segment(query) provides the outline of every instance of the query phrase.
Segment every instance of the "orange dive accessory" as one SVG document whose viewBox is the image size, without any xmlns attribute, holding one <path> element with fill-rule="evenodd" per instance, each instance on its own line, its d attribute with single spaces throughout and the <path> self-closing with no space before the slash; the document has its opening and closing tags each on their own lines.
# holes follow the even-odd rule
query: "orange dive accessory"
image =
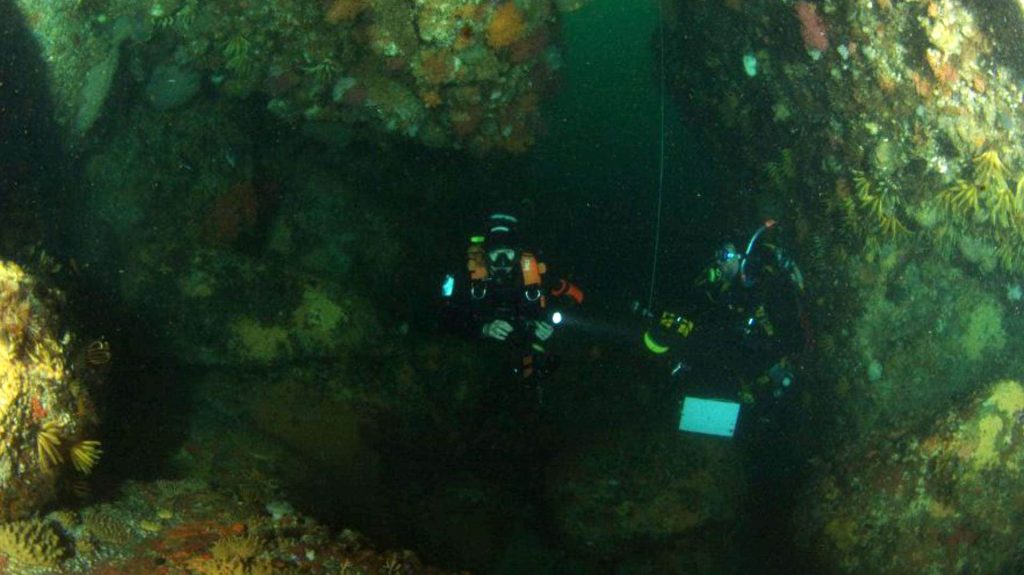
<svg viewBox="0 0 1024 575">
<path fill-rule="evenodd" d="M 543 263 L 539 263 L 533 253 L 524 251 L 521 255 L 520 260 L 520 265 L 522 273 L 524 287 L 530 288 L 540 286 L 542 282 L 542 276 L 546 271 L 546 267 Z"/>
<path fill-rule="evenodd" d="M 566 296 L 574 300 L 576 304 L 582 304 L 584 297 L 582 290 L 574 284 L 564 279 L 561 279 L 558 286 L 550 292 L 554 297 Z"/>
<path fill-rule="evenodd" d="M 532 353 L 527 353 L 522 358 L 522 364 L 519 371 L 520 374 L 523 379 L 526 379 L 532 376 L 534 372 L 534 357 Z"/>
<path fill-rule="evenodd" d="M 482 243 L 476 242 L 472 242 L 467 250 L 467 269 L 470 275 L 471 280 L 478 281 L 486 280 L 488 276 L 488 270 L 485 259 L 485 252 Z"/>
<path fill-rule="evenodd" d="M 525 251 L 521 253 L 519 260 L 523 283 L 524 291 L 524 295 L 527 301 L 534 302 L 538 301 L 541 308 L 546 307 L 546 299 L 542 291 L 542 276 L 546 271 L 546 267 L 543 263 L 539 263 L 533 253 Z"/>
</svg>

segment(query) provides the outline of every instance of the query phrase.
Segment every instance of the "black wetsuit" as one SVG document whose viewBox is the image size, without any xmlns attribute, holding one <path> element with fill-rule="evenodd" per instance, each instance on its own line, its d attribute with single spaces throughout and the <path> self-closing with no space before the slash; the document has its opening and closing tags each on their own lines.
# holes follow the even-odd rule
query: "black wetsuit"
<svg viewBox="0 0 1024 575">
<path fill-rule="evenodd" d="M 455 277 L 453 290 L 450 296 L 445 298 L 442 305 L 442 323 L 447 330 L 471 338 L 483 337 L 482 330 L 484 325 L 499 319 L 506 321 L 513 326 L 514 330 L 508 339 L 529 345 L 532 341 L 532 330 L 528 329 L 528 322 L 545 320 L 540 296 L 544 295 L 544 288 L 532 290 L 532 294 L 528 296 L 529 290 L 522 285 L 522 280 L 516 273 L 505 282 L 498 282 L 492 279 L 475 282 L 471 281 L 469 274 L 464 272 Z"/>
<path fill-rule="evenodd" d="M 793 277 L 795 266 L 781 250 L 769 244 L 763 244 L 748 257 L 744 272 L 727 281 L 705 283 L 706 296 L 714 304 L 704 316 L 707 338 L 713 345 L 704 345 L 704 358 L 733 385 L 750 388 L 758 383 L 767 384 L 764 378 L 773 366 L 801 351 L 804 345 L 804 330 L 801 323 L 800 290 Z"/>
<path fill-rule="evenodd" d="M 765 383 L 765 376 L 774 365 L 800 351 L 804 344 L 799 305 L 799 290 L 791 278 L 792 263 L 774 246 L 764 245 L 750 256 L 744 268 L 744 273 L 728 280 L 706 270 L 702 277 L 717 277 L 717 280 L 700 281 L 703 291 L 700 301 L 654 316 L 646 335 L 668 349 L 663 355 L 672 374 L 681 377 L 688 391 L 704 391 L 725 397 L 736 397 L 742 391 L 750 391 Z"/>
<path fill-rule="evenodd" d="M 449 331 L 470 338 L 484 338 L 483 326 L 496 320 L 504 320 L 514 328 L 504 343 L 509 344 L 516 351 L 512 371 L 523 378 L 548 375 L 558 367 L 558 357 L 546 351 L 543 344 L 535 335 L 536 322 L 550 321 L 550 305 L 555 299 L 566 305 L 573 305 L 573 298 L 563 289 L 573 285 L 563 280 L 552 281 L 541 273 L 539 285 L 525 285 L 520 260 L 509 276 L 498 281 L 492 273 L 485 280 L 473 280 L 468 271 L 448 276 L 453 282 L 443 302 L 441 311 L 442 325 Z"/>
</svg>

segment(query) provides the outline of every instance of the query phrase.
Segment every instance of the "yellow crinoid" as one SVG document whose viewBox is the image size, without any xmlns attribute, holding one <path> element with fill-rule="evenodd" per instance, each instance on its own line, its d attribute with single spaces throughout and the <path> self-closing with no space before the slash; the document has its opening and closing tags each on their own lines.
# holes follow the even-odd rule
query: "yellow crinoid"
<svg viewBox="0 0 1024 575">
<path fill-rule="evenodd" d="M 909 232 L 908 228 L 903 224 L 895 214 L 883 213 L 879 220 L 879 230 L 883 233 L 890 237 L 890 239 L 895 239 L 900 235 Z"/>
<path fill-rule="evenodd" d="M 83 479 L 77 479 L 70 482 L 69 486 L 71 494 L 80 499 L 84 500 L 90 498 L 92 493 L 91 487 L 87 481 Z"/>
<path fill-rule="evenodd" d="M 950 220 L 935 226 L 933 233 L 933 239 L 937 248 L 942 256 L 947 258 L 952 257 L 963 237 L 963 229 Z"/>
<path fill-rule="evenodd" d="M 997 225 L 1004 228 L 1008 228 L 1014 225 L 1020 218 L 1022 213 L 1019 208 L 1021 187 L 1018 185 L 1016 194 L 1005 186 L 995 189 L 995 193 L 989 196 L 988 207 L 988 219 Z"/>
<path fill-rule="evenodd" d="M 250 533 L 243 535 L 236 535 L 219 538 L 213 545 L 210 551 L 213 558 L 217 560 L 226 561 L 234 559 L 249 560 L 254 558 L 264 550 L 264 543 L 262 539 Z"/>
<path fill-rule="evenodd" d="M 997 231 L 994 238 L 996 246 L 995 255 L 999 263 L 1004 270 L 1013 273 L 1019 273 L 1024 262 L 1024 243 L 1019 236 L 1011 232 Z"/>
<path fill-rule="evenodd" d="M 72 446 L 70 450 L 71 460 L 73 465 L 80 473 L 88 475 L 95 466 L 103 452 L 100 448 L 100 442 L 96 440 L 82 440 Z"/>
<path fill-rule="evenodd" d="M 861 207 L 865 209 L 870 215 L 881 218 L 884 212 L 883 195 L 875 193 L 873 184 L 869 178 L 860 170 L 853 170 L 853 174 L 852 178 L 858 201 Z"/>
<path fill-rule="evenodd" d="M 793 156 L 792 149 L 784 148 L 780 153 L 778 161 L 770 161 L 763 164 L 762 169 L 773 189 L 779 191 L 790 189 L 797 176 L 796 171 L 796 165 Z"/>
<path fill-rule="evenodd" d="M 861 209 L 865 211 L 874 224 L 881 233 L 893 239 L 909 230 L 900 220 L 897 214 L 900 203 L 899 197 L 890 191 L 884 184 L 876 191 L 874 183 L 861 171 L 854 169 L 852 178 L 856 192 L 857 199 Z"/>
<path fill-rule="evenodd" d="M 880 220 L 885 217 L 886 211 L 885 197 L 882 195 L 876 195 L 873 194 L 860 197 L 860 203 L 862 208 L 870 215 Z"/>
<path fill-rule="evenodd" d="M 51 466 L 60 465 L 63 461 L 63 457 L 60 451 L 61 440 L 59 435 L 60 427 L 57 422 L 52 420 L 42 424 L 37 434 L 36 440 L 37 452 L 38 457 L 42 465 L 47 468 Z"/>
<path fill-rule="evenodd" d="M 958 180 L 954 185 L 941 192 L 940 197 L 945 204 L 949 207 L 953 214 L 966 218 L 977 212 L 980 208 L 980 190 L 974 183 L 963 180 Z"/>
<path fill-rule="evenodd" d="M 1008 171 L 995 150 L 989 150 L 975 157 L 973 161 L 975 172 L 975 180 L 980 187 L 1006 186 L 1005 179 Z"/>
<path fill-rule="evenodd" d="M 1021 176 L 1018 180 L 1016 184 L 1013 199 L 1014 204 L 1013 206 L 1016 211 L 1024 213 L 1024 176 Z"/>
<path fill-rule="evenodd" d="M 854 169 L 852 172 L 852 178 L 857 196 L 862 199 L 871 195 L 872 185 L 870 180 L 863 171 Z"/>
</svg>

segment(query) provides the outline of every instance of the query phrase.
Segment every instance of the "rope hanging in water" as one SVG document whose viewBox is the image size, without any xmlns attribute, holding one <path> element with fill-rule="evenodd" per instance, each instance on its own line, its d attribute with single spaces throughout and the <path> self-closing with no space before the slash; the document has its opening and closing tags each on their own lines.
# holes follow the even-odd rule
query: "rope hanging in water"
<svg viewBox="0 0 1024 575">
<path fill-rule="evenodd" d="M 665 151 L 665 102 L 666 96 L 665 85 L 666 81 L 665 62 L 665 44 L 664 33 L 663 0 L 658 1 L 658 13 L 660 48 L 660 91 L 659 170 L 657 192 L 657 204 L 655 222 L 655 233 L 649 295 L 647 303 L 647 309 L 652 309 L 656 282 L 658 260 L 660 248 L 661 221 L 663 197 Z"/>
</svg>

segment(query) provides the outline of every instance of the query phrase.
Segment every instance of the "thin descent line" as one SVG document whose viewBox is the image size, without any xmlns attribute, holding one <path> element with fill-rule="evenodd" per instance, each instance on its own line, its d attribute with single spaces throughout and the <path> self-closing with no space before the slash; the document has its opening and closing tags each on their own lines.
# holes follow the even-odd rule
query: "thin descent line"
<svg viewBox="0 0 1024 575">
<path fill-rule="evenodd" d="M 660 248 L 660 237 L 663 196 L 665 150 L 665 66 L 663 0 L 659 0 L 658 6 L 659 10 L 660 64 L 660 120 L 659 169 L 655 237 L 649 295 L 647 305 L 648 310 L 652 309 L 654 296 L 659 252 Z"/>
</svg>

